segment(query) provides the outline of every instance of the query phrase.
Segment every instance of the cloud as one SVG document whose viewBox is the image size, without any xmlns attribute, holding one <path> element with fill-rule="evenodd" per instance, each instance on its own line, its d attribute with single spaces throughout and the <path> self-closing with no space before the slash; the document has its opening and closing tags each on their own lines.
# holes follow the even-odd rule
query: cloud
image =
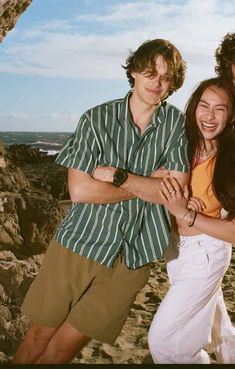
<svg viewBox="0 0 235 369">
<path fill-rule="evenodd" d="M 18 119 L 22 120 L 27 119 L 29 118 L 28 114 L 20 112 L 11 112 L 9 113 L 1 113 L 0 116 L 2 119 L 6 119 L 10 118 L 14 119 Z"/>
<path fill-rule="evenodd" d="M 46 118 L 58 120 L 60 119 L 67 120 L 65 119 L 71 120 L 75 120 L 78 118 L 77 114 L 69 113 L 63 113 L 53 112 L 38 114 L 33 114 L 21 112 L 8 112 L 6 113 L 0 113 L 0 118 L 4 118 L 21 119 L 42 119 Z"/>
<path fill-rule="evenodd" d="M 180 12 L 181 6 L 173 3 L 170 4 L 165 2 L 165 4 L 158 1 L 143 1 L 135 3 L 129 2 L 125 4 L 121 4 L 111 5 L 105 14 L 95 16 L 95 22 L 115 27 L 129 28 L 131 21 L 138 25 L 141 20 L 142 25 L 147 21 L 151 21 L 150 15 L 156 14 L 157 17 L 162 16 L 166 17 L 166 16 L 174 14 L 178 14 Z M 82 15 L 77 17 L 78 21 L 94 22 L 94 14 L 90 14 Z"/>
<path fill-rule="evenodd" d="M 61 120 L 76 121 L 78 119 L 78 115 L 76 114 L 69 113 L 65 114 L 57 113 L 46 113 L 41 116 L 43 118 L 47 118 L 57 120 Z"/>
<path fill-rule="evenodd" d="M 17 40 L 12 47 L 5 44 L 2 50 L 2 60 L 0 64 L 0 71 L 13 74 L 38 75 L 55 78 L 121 79 L 126 77 L 121 67 L 130 49 L 135 49 L 139 44 L 147 39 L 158 38 L 166 38 L 173 42 L 180 49 L 187 64 L 193 80 L 206 73 L 213 73 L 214 51 L 224 34 L 234 30 L 235 0 L 206 0 L 168 1 L 152 0 L 150 1 L 132 1 L 110 5 L 103 9 L 103 14 L 90 13 L 65 20 L 56 20 L 27 29 L 21 34 L 17 33 Z"/>
</svg>

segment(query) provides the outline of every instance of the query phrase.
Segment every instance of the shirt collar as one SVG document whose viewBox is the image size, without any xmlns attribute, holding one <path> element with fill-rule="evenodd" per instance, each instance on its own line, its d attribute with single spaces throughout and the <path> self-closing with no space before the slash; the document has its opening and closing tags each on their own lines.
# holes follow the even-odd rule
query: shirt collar
<svg viewBox="0 0 235 369">
<path fill-rule="evenodd" d="M 132 90 L 130 90 L 126 95 L 124 98 L 121 108 L 120 113 L 120 118 L 125 121 L 125 120 L 129 119 L 127 120 L 132 120 L 131 117 L 131 115 L 129 107 L 129 97 L 131 96 L 132 92 Z"/>
<path fill-rule="evenodd" d="M 157 126 L 162 123 L 165 119 L 166 115 L 166 107 L 167 103 L 168 102 L 164 101 L 162 102 L 161 102 L 154 112 L 150 122 L 149 121 L 149 126 Z M 123 103 L 121 107 L 120 114 L 120 118 L 124 120 L 127 120 L 132 121 L 131 114 L 129 107 L 129 99 L 132 93 L 132 90 L 130 90 L 126 95 L 124 98 Z"/>
</svg>

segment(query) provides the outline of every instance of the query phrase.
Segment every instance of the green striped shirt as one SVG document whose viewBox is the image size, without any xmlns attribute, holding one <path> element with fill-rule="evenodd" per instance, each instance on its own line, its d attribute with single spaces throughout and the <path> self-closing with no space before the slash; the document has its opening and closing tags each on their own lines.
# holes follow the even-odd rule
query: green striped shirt
<svg viewBox="0 0 235 369">
<path fill-rule="evenodd" d="M 95 107 L 87 111 L 81 118 L 75 132 L 70 138 L 57 157 L 56 162 L 67 167 L 76 168 L 92 175 L 95 169 L 99 165 L 118 167 L 141 176 L 149 176 L 153 171 L 163 165 L 166 169 L 187 172 L 189 168 L 187 157 L 187 142 L 184 129 L 184 116 L 177 108 L 165 102 L 156 110 L 150 122 L 142 135 L 139 129 L 132 121 L 128 105 L 130 93 L 124 98 L 111 101 Z M 110 204 L 89 204 L 73 203 L 64 220 L 56 232 L 54 237 L 63 245 L 85 257 L 111 267 L 118 254 L 122 251 L 127 266 L 134 269 L 152 261 L 161 258 L 168 244 L 170 229 L 170 223 L 168 211 L 161 205 L 152 204 L 136 198 L 131 200 Z"/>
</svg>

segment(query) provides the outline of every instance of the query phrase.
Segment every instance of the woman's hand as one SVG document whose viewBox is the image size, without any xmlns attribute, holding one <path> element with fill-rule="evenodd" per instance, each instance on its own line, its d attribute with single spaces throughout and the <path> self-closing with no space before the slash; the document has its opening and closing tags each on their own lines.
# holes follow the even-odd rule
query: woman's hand
<svg viewBox="0 0 235 369">
<path fill-rule="evenodd" d="M 200 198 L 196 197 L 191 197 L 188 202 L 188 209 L 195 210 L 193 211 L 199 212 L 203 212 L 205 210 L 206 206 L 205 204 Z"/>
<path fill-rule="evenodd" d="M 183 218 L 188 209 L 189 193 L 188 188 L 186 185 L 183 191 L 178 181 L 174 178 L 172 177 L 170 178 L 163 178 L 162 182 L 161 183 L 161 190 L 159 191 L 161 196 L 164 201 L 164 205 L 176 218 L 181 219 Z"/>
<path fill-rule="evenodd" d="M 113 173 L 118 169 L 114 167 L 102 166 L 98 166 L 95 170 L 93 174 L 93 178 L 97 180 L 105 182 L 109 182 L 112 183 L 113 181 Z"/>
</svg>

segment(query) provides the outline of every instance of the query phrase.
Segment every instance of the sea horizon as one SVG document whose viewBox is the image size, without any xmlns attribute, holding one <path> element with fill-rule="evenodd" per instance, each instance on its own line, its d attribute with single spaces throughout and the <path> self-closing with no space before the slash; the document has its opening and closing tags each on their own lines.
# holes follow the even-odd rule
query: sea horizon
<svg viewBox="0 0 235 369">
<path fill-rule="evenodd" d="M 17 133 L 25 132 L 34 133 L 73 133 L 73 131 L 47 131 L 43 130 L 45 131 L 31 130 L 33 131 L 25 130 L 7 130 L 1 129 L 0 132 L 1 135 L 1 132 L 8 133 L 8 132 Z"/>
<path fill-rule="evenodd" d="M 73 132 L 68 132 L 36 131 L 0 131 L 0 140 L 3 144 L 3 145 L 7 147 L 13 145 L 17 145 L 24 144 L 30 146 L 30 147 L 39 149 L 40 152 L 45 152 L 49 155 L 53 155 L 58 153 L 71 135 Z"/>
</svg>

